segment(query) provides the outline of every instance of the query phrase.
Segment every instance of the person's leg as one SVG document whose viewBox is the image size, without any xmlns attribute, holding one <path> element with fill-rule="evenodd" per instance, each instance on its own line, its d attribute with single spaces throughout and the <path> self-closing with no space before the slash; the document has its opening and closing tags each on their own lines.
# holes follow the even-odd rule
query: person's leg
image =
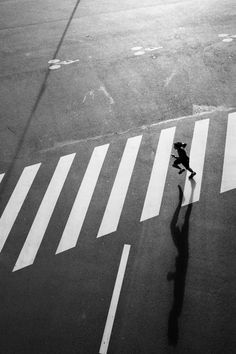
<svg viewBox="0 0 236 354">
<path fill-rule="evenodd" d="M 178 165 L 183 162 L 180 161 L 180 159 L 176 159 L 172 165 L 173 167 L 178 169 L 179 170 L 179 174 L 183 173 L 185 170 L 186 169 L 183 169 Z"/>
<path fill-rule="evenodd" d="M 190 174 L 189 178 L 193 178 L 196 174 L 196 172 L 195 172 L 190 168 L 189 163 L 189 159 L 187 159 L 187 160 L 182 162 L 183 166 L 190 172 L 191 172 L 191 176 Z"/>
<path fill-rule="evenodd" d="M 189 171 L 189 172 L 194 173 L 194 172 L 189 165 L 189 158 L 187 161 L 187 159 L 184 161 L 182 161 L 183 166 Z"/>
</svg>

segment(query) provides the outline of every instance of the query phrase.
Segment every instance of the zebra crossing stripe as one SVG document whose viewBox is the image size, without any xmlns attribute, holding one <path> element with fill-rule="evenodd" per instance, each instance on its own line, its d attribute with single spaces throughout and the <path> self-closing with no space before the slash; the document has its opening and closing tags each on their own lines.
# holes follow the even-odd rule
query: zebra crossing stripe
<svg viewBox="0 0 236 354">
<path fill-rule="evenodd" d="M 0 253 L 5 243 L 14 223 L 21 208 L 37 173 L 41 163 L 40 163 L 25 167 L 21 175 L 11 196 L 8 202 L 0 219 Z M 1 174 L 2 178 L 3 178 L 4 174 Z"/>
<path fill-rule="evenodd" d="M 71 212 L 66 225 L 61 239 L 58 247 L 56 253 L 60 253 L 76 246 L 77 241 L 89 206 L 100 172 L 108 149 L 109 143 L 95 148 L 91 157 L 86 171 L 82 182 L 73 205 Z"/>
<path fill-rule="evenodd" d="M 100 227 L 98 233 L 97 237 L 100 237 L 110 233 L 116 231 L 125 199 L 130 181 L 135 163 L 138 152 L 142 138 L 142 135 L 134 137 L 128 139 L 125 148 L 118 170 L 106 208 Z"/>
<path fill-rule="evenodd" d="M 176 127 L 166 129 L 162 130 L 160 136 L 156 153 L 149 183 L 145 199 L 140 221 L 143 221 L 156 216 L 159 215 L 166 178 L 172 146 Z"/>
<path fill-rule="evenodd" d="M 220 193 L 222 193 L 233 189 L 236 188 L 236 149 L 235 151 L 236 143 L 236 112 L 234 112 L 228 115 L 228 121 L 225 147 L 224 158 L 223 169 L 221 185 Z"/>
<path fill-rule="evenodd" d="M 45 232 L 52 214 L 57 201 L 67 176 L 76 153 L 61 157 L 58 163 L 47 189 L 39 208 L 26 240 L 15 265 L 13 271 L 20 269 L 29 265 L 33 264 L 35 258 L 43 238 Z"/>
<path fill-rule="evenodd" d="M 194 179 L 196 183 L 193 194 L 192 196 L 192 187 L 191 180 L 189 180 L 190 172 L 187 172 L 186 177 L 184 191 L 184 196 L 182 206 L 198 201 L 200 197 L 202 179 L 206 148 L 208 132 L 209 124 L 209 119 L 200 120 L 195 122 L 193 137 L 191 146 L 190 157 L 190 167 L 197 173 Z"/>
<path fill-rule="evenodd" d="M 1 174 L 0 175 L 0 184 L 5 174 L 3 173 Z"/>
</svg>

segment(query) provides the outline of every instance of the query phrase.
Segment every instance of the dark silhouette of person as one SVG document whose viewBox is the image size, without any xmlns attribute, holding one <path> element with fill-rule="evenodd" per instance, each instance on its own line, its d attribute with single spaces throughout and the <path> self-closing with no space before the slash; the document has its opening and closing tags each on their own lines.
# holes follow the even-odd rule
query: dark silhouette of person
<svg viewBox="0 0 236 354">
<path fill-rule="evenodd" d="M 197 173 L 193 171 L 189 165 L 189 158 L 186 153 L 185 148 L 188 145 L 185 143 L 177 142 L 173 144 L 175 150 L 177 150 L 178 156 L 178 157 L 173 154 L 171 156 L 176 159 L 175 160 L 172 166 L 178 169 L 179 169 L 179 174 L 182 174 L 185 170 L 186 169 L 190 172 L 191 172 L 191 175 L 189 177 L 190 179 L 194 177 L 196 174 Z M 179 166 L 181 163 L 185 168 L 185 169 Z"/>
<path fill-rule="evenodd" d="M 179 192 L 179 202 L 172 219 L 170 226 L 172 238 L 178 253 L 176 257 L 175 266 L 175 272 L 169 272 L 167 276 L 168 281 L 174 280 L 174 292 L 173 304 L 171 310 L 169 314 L 168 325 L 168 341 L 170 345 L 176 346 L 178 341 L 179 334 L 178 327 L 178 320 L 181 314 L 184 298 L 185 288 L 185 284 L 188 264 L 189 254 L 189 245 L 188 241 L 189 233 L 189 222 L 190 216 L 192 209 L 192 203 L 191 203 L 196 182 L 193 180 L 191 180 L 192 190 L 191 192 L 190 203 L 187 208 L 187 209 L 182 227 L 177 226 L 178 219 L 183 199 L 183 192 L 180 186 L 178 184 Z"/>
</svg>

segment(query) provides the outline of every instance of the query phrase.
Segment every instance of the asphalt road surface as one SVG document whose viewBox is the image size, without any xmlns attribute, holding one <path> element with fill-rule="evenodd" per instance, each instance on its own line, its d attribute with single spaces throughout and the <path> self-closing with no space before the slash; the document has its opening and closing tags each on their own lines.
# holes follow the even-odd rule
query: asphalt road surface
<svg viewBox="0 0 236 354">
<path fill-rule="evenodd" d="M 133 0 L 116 2 L 112 0 L 50 1 L 7 0 L 0 2 L 0 120 L 0 293 L 1 297 L 0 320 L 1 333 L 0 352 L 13 354 L 76 353 L 83 354 L 234 353 L 236 346 L 236 261 L 235 254 L 236 122 L 235 107 L 236 85 L 236 3 L 232 0 L 181 1 Z M 180 175 L 172 166 L 173 145 L 174 141 L 184 141 L 191 166 L 197 173 L 192 181 L 186 172 Z"/>
</svg>

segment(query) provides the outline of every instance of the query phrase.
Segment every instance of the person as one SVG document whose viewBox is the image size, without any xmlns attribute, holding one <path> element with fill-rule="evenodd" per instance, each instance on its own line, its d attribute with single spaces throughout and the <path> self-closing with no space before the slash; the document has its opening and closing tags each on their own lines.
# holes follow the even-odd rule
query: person
<svg viewBox="0 0 236 354">
<path fill-rule="evenodd" d="M 172 166 L 175 168 L 179 169 L 179 174 L 182 174 L 185 170 L 186 168 L 190 173 L 191 171 L 191 175 L 189 177 L 190 179 L 194 177 L 196 174 L 197 173 L 193 171 L 189 165 L 189 158 L 186 153 L 185 148 L 188 145 L 185 143 L 179 142 L 175 142 L 177 143 L 174 143 L 174 149 L 177 150 L 178 156 L 173 155 L 173 153 L 171 156 L 176 159 L 175 160 Z M 178 165 L 182 164 L 185 168 L 182 168 Z"/>
</svg>

